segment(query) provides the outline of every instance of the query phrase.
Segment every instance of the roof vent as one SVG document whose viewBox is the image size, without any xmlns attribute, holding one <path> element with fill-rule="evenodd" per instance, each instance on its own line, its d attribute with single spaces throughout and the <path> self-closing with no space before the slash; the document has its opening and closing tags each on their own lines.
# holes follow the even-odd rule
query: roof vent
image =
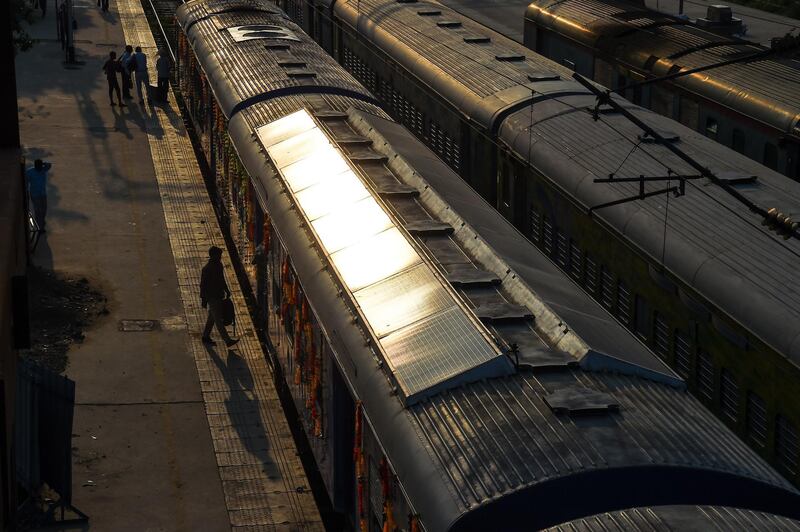
<svg viewBox="0 0 800 532">
<path fill-rule="evenodd" d="M 506 62 L 517 62 L 525 60 L 525 56 L 517 54 L 500 54 L 495 56 L 496 60 Z"/>
<path fill-rule="evenodd" d="M 672 131 L 668 130 L 655 130 L 658 135 L 663 138 L 667 142 L 673 144 L 680 141 L 680 136 L 676 133 Z M 639 141 L 645 144 L 660 143 L 657 139 L 648 133 L 644 134 L 639 134 L 638 137 Z"/>
<path fill-rule="evenodd" d="M 494 273 L 478 269 L 471 265 L 448 265 L 447 279 L 453 286 L 460 287 L 474 286 L 497 285 L 501 284 L 501 279 Z"/>
<path fill-rule="evenodd" d="M 462 23 L 459 21 L 455 21 L 449 20 L 451 21 L 445 21 L 437 22 L 437 26 L 445 28 L 454 28 L 461 27 Z"/>
<path fill-rule="evenodd" d="M 619 406 L 618 402 L 609 394 L 588 388 L 577 386 L 570 386 L 558 390 L 544 397 L 545 401 L 554 412 L 571 414 L 608 412 L 610 410 L 617 410 Z"/>
<path fill-rule="evenodd" d="M 421 235 L 426 236 L 435 234 L 439 235 L 443 234 L 448 235 L 453 232 L 453 228 L 450 224 L 430 219 L 421 221 L 407 223 L 403 226 L 411 235 Z"/>
<path fill-rule="evenodd" d="M 441 11 L 439 10 L 421 10 L 416 13 L 420 16 L 436 16 L 441 15 Z"/>
<path fill-rule="evenodd" d="M 316 73 L 312 71 L 303 69 L 293 69 L 285 71 L 290 78 L 312 78 L 316 77 Z"/>
<path fill-rule="evenodd" d="M 504 301 L 499 303 L 484 303 L 477 306 L 474 311 L 478 318 L 484 321 L 493 322 L 512 320 L 528 320 L 534 318 L 532 313 L 527 307 L 513 304 Z"/>
<path fill-rule="evenodd" d="M 722 181 L 729 185 L 735 186 L 756 185 L 758 177 L 756 175 L 746 174 L 740 172 L 727 170 L 724 170 L 715 172 L 716 177 L 721 181 Z"/>
<path fill-rule="evenodd" d="M 278 26 L 271 25 L 253 24 L 254 25 L 234 26 L 227 29 L 233 39 L 237 42 L 259 39 L 275 39 L 295 41 L 299 42 L 300 40 L 293 32 L 285 28 Z"/>
<path fill-rule="evenodd" d="M 419 0 L 397 0 L 397 3 L 404 4 L 418 3 L 416 2 Z"/>
<path fill-rule="evenodd" d="M 277 43 L 275 44 L 267 44 L 265 45 L 265 49 L 273 51 L 287 51 L 291 48 L 288 44 Z"/>
<path fill-rule="evenodd" d="M 552 72 L 534 72 L 527 75 L 528 79 L 533 82 L 554 81 L 561 80 L 560 75 Z"/>
<path fill-rule="evenodd" d="M 468 36 L 463 38 L 464 42 L 469 43 L 488 43 L 492 40 L 489 37 L 485 36 L 477 35 L 473 35 L 475 36 Z"/>
<path fill-rule="evenodd" d="M 284 68 L 304 68 L 308 65 L 306 62 L 294 59 L 287 59 L 283 60 L 279 60 L 278 65 Z"/>
</svg>

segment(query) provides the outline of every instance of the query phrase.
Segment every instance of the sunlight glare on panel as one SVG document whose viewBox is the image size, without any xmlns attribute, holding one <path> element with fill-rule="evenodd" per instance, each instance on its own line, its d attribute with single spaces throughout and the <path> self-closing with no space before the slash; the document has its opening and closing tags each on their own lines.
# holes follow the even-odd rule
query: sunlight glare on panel
<svg viewBox="0 0 800 532">
<path fill-rule="evenodd" d="M 342 173 L 324 178 L 320 182 L 297 193 L 297 198 L 308 219 L 312 221 L 343 208 L 350 208 L 354 204 L 370 196 L 369 191 L 350 169 Z"/>
<path fill-rule="evenodd" d="M 353 204 L 338 204 L 336 210 L 329 214 L 312 222 L 314 228 L 327 252 L 331 254 L 341 249 L 352 245 L 393 226 L 392 222 L 387 215 L 371 196 Z"/>
<path fill-rule="evenodd" d="M 380 338 L 391 332 L 438 312 L 456 305 L 424 262 L 400 273 L 357 291 L 353 294 L 376 335 Z"/>
<path fill-rule="evenodd" d="M 297 193 L 308 187 L 326 180 L 329 176 L 338 174 L 347 171 L 349 167 L 339 151 L 331 145 L 310 154 L 308 157 L 280 169 L 293 192 Z"/>
<path fill-rule="evenodd" d="M 419 256 L 395 226 L 385 231 L 333 254 L 331 258 L 348 288 L 353 292 L 399 272 L 421 261 Z"/>
<path fill-rule="evenodd" d="M 314 128 L 287 139 L 274 145 L 269 149 L 269 153 L 275 164 L 278 168 L 282 168 L 307 157 L 312 154 L 320 150 L 326 149 L 331 145 L 324 133 L 318 129 Z"/>
<path fill-rule="evenodd" d="M 257 129 L 257 133 L 261 141 L 265 148 L 270 148 L 276 144 L 301 133 L 312 129 L 316 127 L 315 123 L 305 110 L 300 110 L 271 123 Z"/>
</svg>

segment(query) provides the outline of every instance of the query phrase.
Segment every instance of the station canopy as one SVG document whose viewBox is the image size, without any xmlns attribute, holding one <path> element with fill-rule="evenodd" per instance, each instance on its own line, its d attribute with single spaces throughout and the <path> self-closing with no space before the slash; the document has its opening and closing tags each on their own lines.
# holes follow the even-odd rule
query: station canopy
<svg viewBox="0 0 800 532">
<path fill-rule="evenodd" d="M 493 343 L 480 323 L 456 298 L 443 279 L 422 256 L 357 174 L 346 157 L 305 109 L 258 128 L 257 135 L 283 179 L 342 283 L 356 300 L 407 405 L 447 388 L 468 382 L 511 373 L 514 367 Z"/>
</svg>

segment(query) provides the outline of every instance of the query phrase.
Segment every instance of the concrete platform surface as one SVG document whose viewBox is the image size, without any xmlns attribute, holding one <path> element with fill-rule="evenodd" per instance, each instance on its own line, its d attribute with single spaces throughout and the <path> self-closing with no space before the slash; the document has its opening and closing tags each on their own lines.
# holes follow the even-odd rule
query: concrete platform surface
<svg viewBox="0 0 800 532">
<path fill-rule="evenodd" d="M 130 45 L 142 45 L 154 63 L 154 45 L 138 0 L 112 1 L 110 13 L 102 13 L 91 0 L 76 0 L 78 65 L 64 65 L 52 8 L 28 30 L 38 41 L 32 49 L 16 56 L 21 134 L 28 160 L 39 157 L 53 163 L 48 190 L 48 229 L 33 257 L 34 264 L 86 278 L 108 297 L 110 313 L 88 329 L 84 343 L 71 347 L 66 375 L 78 383 L 73 442 L 73 504 L 90 517 L 88 529 L 105 531 L 294 530 L 314 528 L 320 521 L 263 356 L 250 324 L 239 353 L 203 349 L 198 334 L 206 314 L 199 304 L 197 279 L 211 242 L 224 245 L 174 99 L 161 107 L 130 102 L 127 108 L 110 107 L 102 65 L 111 49 L 120 54 L 128 37 Z M 150 332 L 120 332 L 120 319 L 160 320 L 160 327 Z M 235 278 L 228 279 L 240 307 L 240 324 L 245 308 Z M 235 414 L 249 423 L 246 431 L 234 420 Z M 177 219 L 185 233 L 175 235 Z"/>
</svg>

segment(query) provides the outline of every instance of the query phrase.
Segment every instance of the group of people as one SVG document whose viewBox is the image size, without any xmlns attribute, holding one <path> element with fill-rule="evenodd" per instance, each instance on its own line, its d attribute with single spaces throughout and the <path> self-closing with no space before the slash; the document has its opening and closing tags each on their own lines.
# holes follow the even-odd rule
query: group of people
<svg viewBox="0 0 800 532">
<path fill-rule="evenodd" d="M 123 99 L 132 99 L 131 90 L 135 84 L 139 101 L 142 105 L 145 101 L 145 94 L 149 102 L 154 100 L 166 101 L 169 81 L 172 65 L 172 60 L 164 50 L 159 50 L 156 63 L 157 79 L 157 88 L 153 89 L 150 85 L 146 55 L 138 45 L 135 49 L 130 45 L 126 45 L 125 50 L 118 59 L 116 52 L 111 51 L 108 59 L 101 69 L 105 72 L 108 85 L 108 92 L 111 106 L 117 105 L 114 101 L 114 94 L 116 94 L 119 107 L 126 107 Z M 122 82 L 121 90 L 117 74 L 121 74 Z"/>
</svg>

